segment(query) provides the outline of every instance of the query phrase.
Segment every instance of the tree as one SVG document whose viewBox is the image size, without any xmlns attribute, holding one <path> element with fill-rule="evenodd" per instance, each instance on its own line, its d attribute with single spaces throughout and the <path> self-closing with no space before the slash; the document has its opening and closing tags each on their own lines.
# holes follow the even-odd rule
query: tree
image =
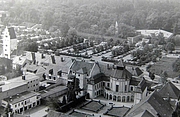
<svg viewBox="0 0 180 117">
<path fill-rule="evenodd" d="M 175 45 L 173 43 L 169 42 L 168 42 L 165 47 L 165 49 L 169 51 L 171 53 L 173 53 L 171 52 L 175 50 Z"/>
<path fill-rule="evenodd" d="M 68 31 L 68 36 L 69 34 L 70 38 L 72 38 L 76 36 L 77 36 L 77 32 L 75 28 L 70 28 Z"/>
<path fill-rule="evenodd" d="M 62 37 L 66 37 L 70 28 L 68 24 L 69 23 L 63 23 L 60 28 L 61 33 Z"/>
<path fill-rule="evenodd" d="M 81 22 L 78 26 L 78 30 L 84 32 L 85 30 L 90 28 L 90 26 L 89 22 L 85 21 Z"/>
<path fill-rule="evenodd" d="M 119 26 L 119 31 L 118 29 L 119 33 L 118 31 L 119 34 L 119 37 L 124 38 L 135 36 L 135 28 L 131 26 L 121 23 Z"/>
<path fill-rule="evenodd" d="M 53 12 L 54 11 L 48 10 L 44 12 L 43 13 L 41 18 L 41 22 L 43 26 L 43 28 L 48 29 L 53 25 L 53 21 L 54 21 L 53 17 L 49 17 L 52 16 Z"/>
<path fill-rule="evenodd" d="M 180 71 L 180 59 L 179 58 L 172 64 L 173 70 L 173 71 L 178 72 Z"/>
</svg>

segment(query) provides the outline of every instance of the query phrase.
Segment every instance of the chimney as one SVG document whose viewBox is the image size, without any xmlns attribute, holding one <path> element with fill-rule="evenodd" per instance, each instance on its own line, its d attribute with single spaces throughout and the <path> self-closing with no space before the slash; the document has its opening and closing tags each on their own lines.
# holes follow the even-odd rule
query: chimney
<svg viewBox="0 0 180 117">
<path fill-rule="evenodd" d="M 17 94 L 17 98 L 20 98 L 20 96 L 21 95 Z"/>
<path fill-rule="evenodd" d="M 11 96 L 9 97 L 11 102 L 13 101 L 12 97 Z"/>
<path fill-rule="evenodd" d="M 36 59 L 35 54 L 34 52 L 30 53 L 32 54 L 33 65 L 34 63 L 35 65 L 36 61 L 35 57 Z"/>
<path fill-rule="evenodd" d="M 51 57 L 53 65 L 54 64 L 56 64 L 55 58 L 56 57 L 52 55 Z"/>
<path fill-rule="evenodd" d="M 45 57 L 43 53 L 41 55 L 42 60 L 43 59 L 45 58 Z"/>
<path fill-rule="evenodd" d="M 25 80 L 25 75 L 22 75 L 22 80 Z"/>
</svg>

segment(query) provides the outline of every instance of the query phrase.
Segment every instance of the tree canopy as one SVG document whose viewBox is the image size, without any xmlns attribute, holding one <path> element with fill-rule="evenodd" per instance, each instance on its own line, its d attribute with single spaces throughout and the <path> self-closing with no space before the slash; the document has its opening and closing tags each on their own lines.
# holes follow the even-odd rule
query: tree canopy
<svg viewBox="0 0 180 117">
<path fill-rule="evenodd" d="M 43 24 L 43 28 L 48 29 L 53 26 L 57 26 L 61 31 L 64 37 L 67 33 L 70 27 L 74 27 L 77 31 L 86 33 L 97 34 L 112 36 L 115 34 L 115 28 L 116 21 L 118 24 L 118 36 L 125 38 L 134 34 L 134 29 L 162 29 L 173 32 L 176 34 L 180 33 L 179 29 L 180 25 L 180 11 L 179 7 L 180 3 L 176 0 L 170 1 L 172 2 L 167 1 L 163 1 L 157 0 L 158 1 L 140 0 L 131 0 L 130 2 L 125 0 L 123 1 L 113 0 L 67 0 L 69 1 L 61 0 L 53 0 L 49 1 L 45 0 L 37 0 L 39 1 L 32 0 L 27 1 L 21 1 L 23 2 L 15 1 L 8 5 L 1 4 L 0 10 L 5 10 L 9 11 L 10 15 L 4 22 L 6 24 L 10 23 L 14 23 L 21 24 L 22 22 L 26 22 L 39 23 Z"/>
</svg>

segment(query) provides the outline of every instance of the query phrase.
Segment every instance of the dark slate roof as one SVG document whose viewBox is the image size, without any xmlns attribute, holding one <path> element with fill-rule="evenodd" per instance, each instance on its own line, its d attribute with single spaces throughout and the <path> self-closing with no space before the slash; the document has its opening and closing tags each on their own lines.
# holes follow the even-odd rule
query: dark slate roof
<svg viewBox="0 0 180 117">
<path fill-rule="evenodd" d="M 118 67 L 124 68 L 125 66 L 122 60 L 120 59 L 118 63 L 115 65 Z"/>
<path fill-rule="evenodd" d="M 16 37 L 15 31 L 13 27 L 9 27 L 11 28 L 8 28 L 9 36 L 10 34 L 10 39 L 15 39 Z"/>
<path fill-rule="evenodd" d="M 74 61 L 74 62 L 70 69 L 71 69 L 71 71 L 77 72 L 90 74 L 91 71 L 95 63 L 88 62 L 81 60 L 83 61 L 75 60 Z"/>
<path fill-rule="evenodd" d="M 114 69 L 112 73 L 111 77 L 119 79 L 131 79 L 132 75 L 130 72 L 125 69 L 121 70 L 117 69 Z"/>
<path fill-rule="evenodd" d="M 150 95 L 143 99 L 142 101 L 135 105 L 134 106 L 127 114 L 126 117 L 133 117 L 141 113 L 146 110 L 147 110 L 154 115 L 154 116 L 158 114 L 162 117 L 171 117 L 173 112 L 173 109 L 170 104 L 161 97 L 158 93 L 159 92 L 154 91 L 156 92 L 154 92 Z"/>
<path fill-rule="evenodd" d="M 144 73 L 141 71 L 142 70 L 138 68 L 140 67 L 127 66 L 129 67 L 126 67 L 129 72 L 132 73 L 133 76 L 139 76 Z"/>
<path fill-rule="evenodd" d="M 101 72 L 102 73 L 103 73 L 107 76 L 111 76 L 113 69 L 111 68 L 107 68 L 107 65 L 105 64 L 99 64 Z"/>
<path fill-rule="evenodd" d="M 143 91 L 144 91 L 147 86 L 146 79 L 145 81 L 144 77 L 138 85 L 143 93 Z"/>
<path fill-rule="evenodd" d="M 141 79 L 139 78 L 131 78 L 130 83 L 130 85 L 137 86 L 138 86 L 139 82 L 140 84 Z"/>
<path fill-rule="evenodd" d="M 159 116 L 155 116 L 151 114 L 148 110 L 145 110 L 145 111 L 133 117 L 157 117 Z"/>
<path fill-rule="evenodd" d="M 175 85 L 170 82 L 166 83 L 159 91 L 159 95 L 160 93 L 161 97 L 166 98 L 179 99 L 180 97 L 180 91 Z"/>
<path fill-rule="evenodd" d="M 102 73 L 100 73 L 92 77 L 88 80 L 88 84 L 96 84 L 102 81 L 106 81 L 107 79 L 107 77 Z"/>
<path fill-rule="evenodd" d="M 124 107 L 112 107 L 109 109 L 108 110 L 105 114 L 106 115 L 117 117 L 124 117 L 124 115 L 131 109 L 127 107 L 122 106 Z"/>
</svg>

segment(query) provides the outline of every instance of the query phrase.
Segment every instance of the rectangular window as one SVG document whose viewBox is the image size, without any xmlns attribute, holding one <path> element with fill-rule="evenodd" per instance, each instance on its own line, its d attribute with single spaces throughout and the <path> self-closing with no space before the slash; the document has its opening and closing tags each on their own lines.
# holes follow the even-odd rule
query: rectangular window
<svg viewBox="0 0 180 117">
<path fill-rule="evenodd" d="M 116 85 L 116 92 L 120 91 L 119 90 L 119 85 Z"/>
<path fill-rule="evenodd" d="M 109 85 L 111 84 L 107 83 L 107 87 L 109 88 L 110 86 Z"/>
<path fill-rule="evenodd" d="M 133 87 L 131 87 L 131 91 L 133 91 Z"/>
<path fill-rule="evenodd" d="M 127 90 L 127 85 L 125 85 L 125 93 Z"/>
</svg>

